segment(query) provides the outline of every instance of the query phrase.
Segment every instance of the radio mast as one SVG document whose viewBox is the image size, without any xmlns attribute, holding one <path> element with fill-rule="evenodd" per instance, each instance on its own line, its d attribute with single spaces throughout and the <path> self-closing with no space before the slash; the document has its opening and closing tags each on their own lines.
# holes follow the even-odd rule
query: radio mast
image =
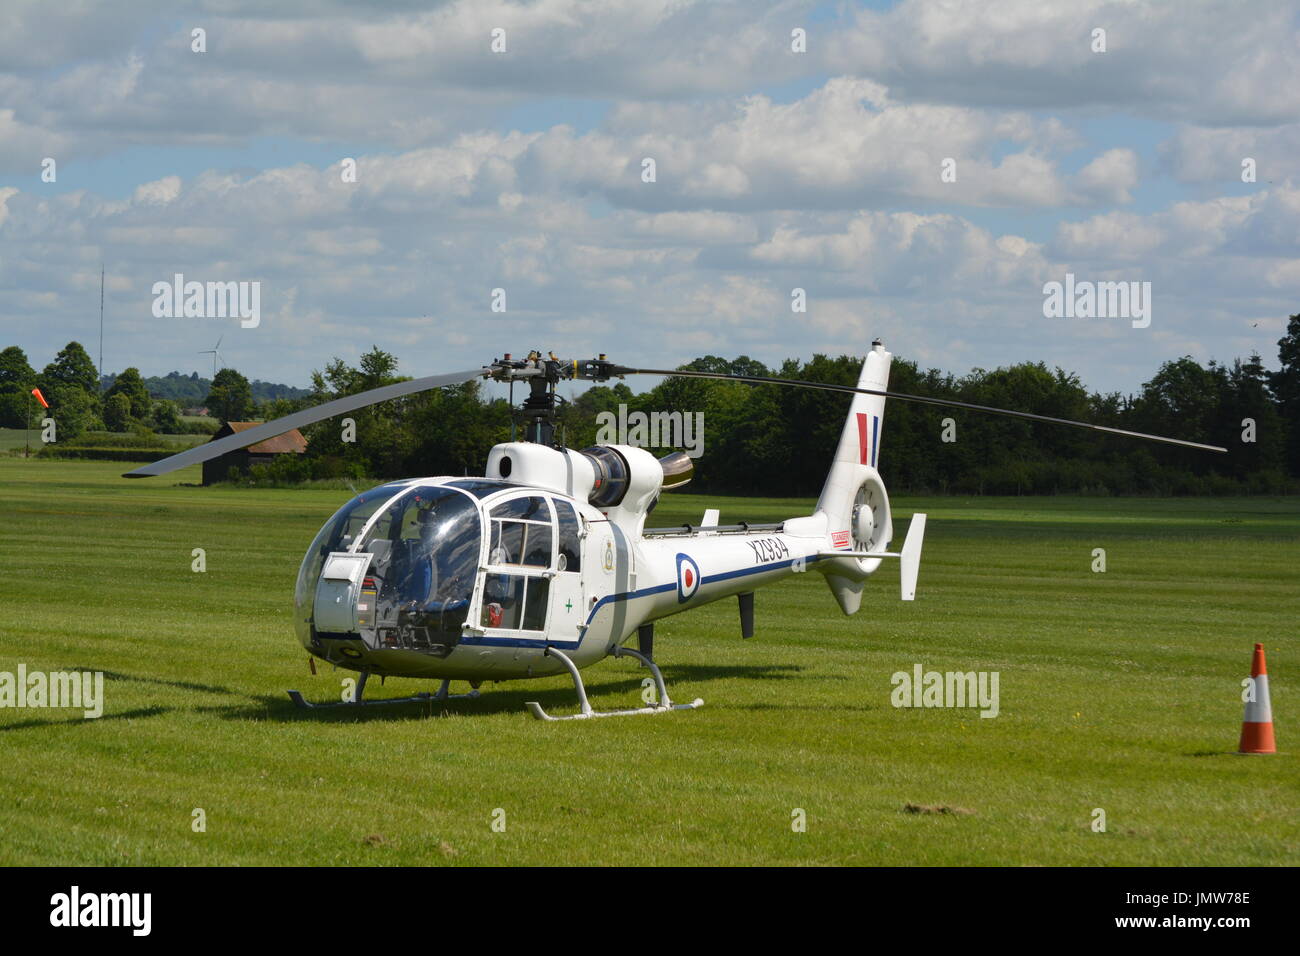
<svg viewBox="0 0 1300 956">
<path fill-rule="evenodd" d="M 101 291 L 100 314 L 99 343 L 99 386 L 98 390 L 102 395 L 103 389 L 103 337 L 104 315 L 104 266 L 101 262 Z"/>
</svg>

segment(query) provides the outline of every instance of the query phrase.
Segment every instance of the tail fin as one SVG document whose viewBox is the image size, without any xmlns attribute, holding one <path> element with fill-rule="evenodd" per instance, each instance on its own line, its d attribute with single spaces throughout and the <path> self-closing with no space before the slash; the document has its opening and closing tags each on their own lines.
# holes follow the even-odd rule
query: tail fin
<svg viewBox="0 0 1300 956">
<path fill-rule="evenodd" d="M 883 426 L 885 398 L 878 395 L 856 394 L 850 407 L 833 461 L 817 504 L 817 513 L 825 516 L 830 548 L 835 550 L 858 551 L 883 551 L 894 535 L 887 493 L 877 470 Z M 845 558 L 828 562 L 822 567 L 829 585 L 844 614 L 852 614 L 859 608 L 864 581 L 879 565 L 880 559 Z M 865 360 L 857 387 L 887 390 L 892 355 L 877 340 Z"/>
<path fill-rule="evenodd" d="M 857 394 L 853 398 L 830 470 L 818 501 L 817 510 L 827 516 L 829 530 L 835 538 L 832 546 L 848 548 L 859 529 L 852 526 L 859 493 L 865 483 L 879 484 L 878 464 L 884 414 L 885 398 L 877 395 Z M 892 355 L 877 341 L 864 363 L 857 387 L 884 390 L 888 387 L 889 371 Z M 883 547 L 892 536 L 892 528 L 879 528 L 891 532 L 883 537 L 872 535 L 879 547 Z M 858 543 L 865 546 L 868 540 L 862 539 Z M 885 520 L 889 518 L 886 501 Z M 878 488 L 883 495 L 883 483 Z"/>
</svg>

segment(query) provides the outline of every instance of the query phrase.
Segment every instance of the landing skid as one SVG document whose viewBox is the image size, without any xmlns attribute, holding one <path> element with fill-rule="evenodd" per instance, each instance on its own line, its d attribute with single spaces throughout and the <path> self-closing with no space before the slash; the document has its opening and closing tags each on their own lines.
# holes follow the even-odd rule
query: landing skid
<svg viewBox="0 0 1300 956">
<path fill-rule="evenodd" d="M 314 704 L 307 701 L 299 691 L 290 689 L 287 693 L 297 707 L 304 709 L 324 709 L 342 707 L 372 706 L 413 702 L 439 702 L 452 699 L 474 699 L 481 695 L 476 688 L 465 694 L 449 694 L 450 679 L 444 679 L 436 693 L 421 692 L 412 696 L 364 701 L 363 696 L 369 673 L 362 672 L 357 684 L 355 699 L 351 701 L 342 701 L 323 704 Z"/>
<path fill-rule="evenodd" d="M 660 670 L 649 657 L 625 647 L 616 646 L 612 653 L 615 658 L 626 656 L 634 657 L 651 670 L 658 690 L 658 704 L 641 708 L 610 711 L 597 711 L 592 708 L 587 697 L 584 683 L 576 666 L 568 656 L 556 648 L 548 647 L 545 653 L 558 659 L 565 665 L 574 681 L 580 704 L 580 712 L 572 715 L 554 716 L 547 714 L 538 702 L 528 701 L 527 706 L 534 717 L 540 720 L 553 721 L 631 715 L 667 713 L 676 710 L 694 709 L 703 705 L 703 700 L 699 698 L 688 704 L 673 704 L 669 696 Z"/>
</svg>

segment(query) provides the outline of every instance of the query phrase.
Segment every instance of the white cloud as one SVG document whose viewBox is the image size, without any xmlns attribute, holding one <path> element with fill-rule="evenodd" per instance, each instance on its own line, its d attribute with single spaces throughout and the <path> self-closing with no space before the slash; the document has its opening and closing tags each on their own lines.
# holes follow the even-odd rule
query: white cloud
<svg viewBox="0 0 1300 956">
<path fill-rule="evenodd" d="M 611 126 L 625 130 L 634 114 L 663 124 L 621 134 L 602 129 L 579 135 L 563 125 L 541 134 L 516 164 L 522 182 L 534 189 L 597 190 L 613 203 L 647 211 L 707 207 L 733 210 L 848 207 L 920 199 L 978 206 L 1050 206 L 1077 199 L 1049 154 L 1074 139 L 1055 122 L 956 107 L 896 103 L 885 88 L 866 79 L 834 78 L 793 103 L 783 104 L 761 95 L 748 96 L 727 110 L 712 108 L 693 118 L 676 109 L 624 111 Z M 1085 183 L 1085 193 L 1113 196 L 1127 183 L 1118 156 L 1110 156 Z M 644 158 L 656 161 L 656 182 L 646 184 L 641 175 Z M 950 157 L 956 161 L 956 182 L 941 180 L 942 163 Z M 995 159 L 995 149 L 1009 142 L 1024 147 Z"/>
<path fill-rule="evenodd" d="M 1224 346 L 1215 329 L 1231 327 L 1235 336 L 1262 315 L 1284 315 L 1300 289 L 1300 189 L 1280 186 L 1251 196 L 1178 203 L 1152 215 L 1113 211 L 1062 224 L 1048 245 L 989 230 L 953 213 L 869 210 L 640 211 L 589 208 L 586 195 L 482 190 L 479 181 L 514 182 L 542 137 L 470 139 L 437 152 L 438 161 L 457 173 L 436 187 L 422 179 L 430 152 L 359 158 L 359 182 L 341 184 L 335 167 L 284 166 L 247 177 L 209 172 L 111 203 L 84 191 L 42 198 L 7 188 L 1 196 L 0 324 L 43 337 L 29 352 L 51 354 L 70 337 L 87 337 L 94 290 L 78 279 L 103 258 L 110 270 L 108 362 L 188 370 L 219 327 L 228 333 L 226 360 L 252 376 L 299 382 L 333 355 L 355 356 L 372 344 L 399 348 L 411 373 L 482 361 L 486 353 L 542 345 L 575 355 L 602 350 L 671 364 L 703 351 L 752 354 L 769 362 L 815 349 L 850 352 L 878 333 L 901 353 L 991 364 L 1033 357 L 1080 369 L 1089 384 L 1117 386 L 1115 375 L 1148 374 L 1163 357 Z M 1156 288 L 1159 338 L 1123 340 L 1134 353 L 1121 369 L 1104 351 L 1123 331 L 1095 324 L 1043 323 L 1041 284 L 1069 270 L 1082 277 L 1151 280 Z M 199 280 L 262 281 L 265 317 L 256 331 L 208 320 L 159 321 L 150 316 L 150 285 L 177 272 Z M 793 320 L 789 310 L 791 288 L 807 290 L 810 312 Z M 490 291 L 507 289 L 508 313 L 490 313 Z"/>
<path fill-rule="evenodd" d="M 752 220 L 747 217 L 734 214 L 705 211 L 689 212 L 672 212 L 639 217 L 634 220 L 633 227 L 638 234 L 704 245 L 754 242 L 757 238 L 757 230 Z"/>
<path fill-rule="evenodd" d="M 35 178 L 41 174 L 43 161 L 47 156 L 61 161 L 69 146 L 70 138 L 56 131 L 47 129 L 19 118 L 13 108 L 5 108 L 3 104 L 11 101 L 4 97 L 0 102 L 0 170 L 20 171 Z M 0 76 L 0 93 L 4 85 Z"/>
<path fill-rule="evenodd" d="M 29 141 L 49 145 L 58 137 L 61 158 L 97 155 L 145 143 L 242 146 L 257 137 L 284 136 L 333 141 L 367 141 L 403 149 L 434 144 L 473 127 L 489 127 L 508 109 L 544 98 L 677 99 L 733 94 L 763 82 L 782 82 L 818 69 L 811 59 L 789 53 L 787 20 L 811 2 L 756 7 L 753 3 L 668 0 L 541 0 L 528 4 L 491 0 L 458 0 L 418 11 L 343 4 L 276 4 L 273 13 L 260 4 L 214 0 L 173 7 L 155 0 L 110 13 L 99 5 L 71 0 L 54 13 L 46 3 L 17 1 L 0 11 L 0 110 L 0 164 L 0 171 L 31 168 Z M 197 23 L 207 31 L 207 53 L 192 52 L 189 31 Z M 507 53 L 490 52 L 490 31 L 499 27 L 507 31 Z"/>
<path fill-rule="evenodd" d="M 997 237 L 963 219 L 947 214 L 861 212 L 857 214 L 841 227 L 816 231 L 786 225 L 778 226 L 770 237 L 754 246 L 751 254 L 755 263 L 793 274 L 831 273 L 823 278 L 835 283 L 836 288 L 895 294 L 926 290 L 928 295 L 944 288 L 965 288 L 974 283 L 985 289 L 1006 286 L 1030 287 L 1049 267 L 1038 246 L 1019 237 Z"/>
<path fill-rule="evenodd" d="M 1213 128 L 1184 126 L 1161 147 L 1162 158 L 1178 180 L 1191 183 L 1241 183 L 1246 159 L 1254 160 L 1255 181 L 1264 184 L 1290 179 L 1300 181 L 1300 122 L 1272 128 L 1245 127 Z"/>
<path fill-rule="evenodd" d="M 9 215 L 7 204 L 8 199 L 13 196 L 18 194 L 19 190 L 12 187 L 0 187 L 0 226 L 3 226 Z"/>
<path fill-rule="evenodd" d="M 1033 0 L 1002 0 L 995 4 L 949 0 L 904 0 L 887 11 L 858 10 L 853 28 L 836 30 L 826 40 L 831 70 L 861 74 L 891 85 L 900 97 L 985 106 L 1055 109 L 1106 106 L 1149 116 L 1204 124 L 1286 124 L 1300 115 L 1300 85 L 1287 81 L 1300 73 L 1300 45 L 1295 2 L 1243 5 L 1233 0 L 1205 0 L 1193 4 L 1137 0 L 1091 0 L 1054 4 Z M 1106 52 L 1093 52 L 1093 30 L 1106 30 Z"/>
<path fill-rule="evenodd" d="M 1037 358 L 1079 369 L 1091 386 L 1130 387 L 1172 354 L 1230 357 L 1277 335 L 1276 318 L 1293 310 L 1300 270 L 1296 111 L 1294 32 L 1287 9 L 1087 2 L 1076 5 L 904 2 L 891 12 L 812 16 L 813 4 L 542 0 L 532 4 L 455 2 L 386 12 L 339 3 L 212 1 L 174 10 L 154 2 L 109 14 L 96 5 L 8 5 L 0 15 L 0 168 L 31 178 L 31 189 L 0 188 L 0 325 L 42 362 L 70 338 L 92 338 L 100 261 L 109 267 L 107 364 L 190 369 L 222 328 L 227 360 L 251 376 L 298 382 L 334 355 L 352 358 L 375 343 L 396 350 L 412 375 L 535 347 L 672 364 L 705 351 L 761 358 L 863 350 L 878 333 L 899 353 L 951 369 Z M 1151 279 L 1158 303 L 1151 335 L 1141 339 L 1125 326 L 1043 321 L 1041 284 L 1070 270 L 1090 278 Z M 1256 192 L 1151 207 L 1139 170 L 1144 144 L 1119 141 L 1105 108 L 1186 122 L 1164 149 L 1165 165 L 1186 182 L 1234 181 L 1243 149 L 1261 160 Z M 203 320 L 160 322 L 149 313 L 151 283 L 182 271 L 188 278 L 262 281 L 264 320 L 257 331 Z M 107 199 L 97 187 L 62 193 L 79 160 L 132 146 L 183 146 L 213 161 L 172 170 L 159 162 Z M 261 147 L 241 169 L 227 148 L 273 136 L 287 158 L 267 165 Z M 319 143 L 343 144 L 359 163 L 353 184 Z M 59 158 L 60 185 L 43 190 L 37 177 L 41 156 Z M 1050 228 L 1052 209 L 1093 206 L 1097 212 Z M 209 54 L 189 52 L 188 22 L 208 28 Z M 809 27 L 809 54 L 789 53 L 790 26 Z M 1110 53 L 1086 50 L 1092 24 L 1106 25 Z M 506 27 L 510 53 L 488 52 L 489 28 Z M 790 290 L 798 285 L 810 296 L 807 315 L 790 313 Z M 490 313 L 490 289 L 507 288 L 508 312 Z M 656 159 L 657 182 L 641 182 L 642 158 Z M 956 160 L 956 182 L 940 178 L 947 157 Z"/>
<path fill-rule="evenodd" d="M 1167 230 L 1139 215 L 1121 212 L 1112 212 L 1093 217 L 1081 222 L 1064 222 L 1057 227 L 1057 246 L 1063 255 L 1083 257 L 1101 257 L 1120 260 L 1136 260 L 1158 248 L 1168 238 Z"/>
<path fill-rule="evenodd" d="M 1256 276 L 1266 260 L 1300 256 L 1300 188 L 1287 183 L 1252 195 L 1175 203 L 1167 209 L 1144 216 L 1122 212 L 1109 212 L 1078 222 L 1061 223 L 1052 246 L 1054 253 L 1069 257 L 1118 261 L 1155 261 L 1167 257 L 1178 257 L 1221 276 L 1224 271 L 1247 269 Z"/>
<path fill-rule="evenodd" d="M 1095 201 L 1114 203 L 1128 203 L 1131 199 L 1131 190 L 1138 184 L 1137 156 L 1131 149 L 1117 148 L 1107 151 L 1088 163 L 1078 174 L 1077 181 L 1082 193 Z"/>
<path fill-rule="evenodd" d="M 142 184 L 134 191 L 134 201 L 138 203 L 147 203 L 164 204 L 173 201 L 180 195 L 181 187 L 181 179 L 177 176 L 170 176 L 157 180 Z"/>
<path fill-rule="evenodd" d="M 278 3 L 273 10 L 242 0 L 166 4 L 153 0 L 110 11 L 84 0 L 56 5 L 17 0 L 0 15 L 0 170 L 30 171 L 34 150 L 65 158 L 99 155 L 142 143 L 239 146 L 257 137 L 300 137 L 314 141 L 369 142 L 403 150 L 444 142 L 469 129 L 495 126 L 508 111 L 549 98 L 614 102 L 611 131 L 622 138 L 638 129 L 678 129 L 713 109 L 708 103 L 814 76 L 841 75 L 890 93 L 891 101 L 933 110 L 951 106 L 1065 110 L 1103 106 L 1210 127 L 1294 124 L 1300 111 L 1300 49 L 1295 0 L 1246 8 L 1228 0 L 1186 4 L 1108 0 L 1049 5 L 1036 0 L 1005 0 L 995 5 L 947 0 L 905 0 L 887 11 L 837 9 L 829 19 L 813 0 L 765 3 L 697 0 L 542 0 L 527 4 L 490 0 L 457 0 L 418 11 L 403 4 L 388 10 L 337 3 Z M 960 123 L 946 136 L 941 113 L 924 118 L 940 127 L 904 123 L 896 158 L 929 168 L 931 146 L 955 156 L 965 131 Z M 747 129 L 806 136 L 819 147 L 831 141 L 826 130 L 778 104 L 756 101 L 753 121 L 737 126 L 738 147 Z M 718 160 L 692 169 L 698 195 L 746 194 L 747 163 Z M 1005 202 L 1014 164 L 970 202 Z M 788 46 L 792 23 L 809 28 L 809 53 L 793 54 Z M 208 33 L 208 53 L 190 51 L 189 25 L 202 22 Z M 833 161 L 826 151 L 794 169 L 811 178 Z M 491 54 L 488 35 L 495 26 L 508 30 L 508 53 Z M 852 122 L 838 131 L 851 161 L 859 138 Z M 1091 30 L 1107 29 L 1108 53 L 1091 52 Z M 928 132 L 922 156 L 908 154 L 908 134 Z M 823 107 L 849 119 L 857 108 L 851 98 Z M 1039 148 L 1061 148 L 1042 126 L 1030 138 Z M 1040 184 L 1040 202 L 1056 202 L 1052 186 Z M 888 114 L 888 104 L 866 97 L 867 109 Z M 869 147 L 888 129 L 880 128 L 860 138 Z M 637 124 L 658 112 L 662 121 Z"/>
</svg>

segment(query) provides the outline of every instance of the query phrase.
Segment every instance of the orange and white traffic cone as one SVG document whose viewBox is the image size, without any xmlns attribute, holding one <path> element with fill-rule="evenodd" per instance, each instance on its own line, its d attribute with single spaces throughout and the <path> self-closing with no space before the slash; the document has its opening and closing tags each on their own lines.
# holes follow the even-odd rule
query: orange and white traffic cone
<svg viewBox="0 0 1300 956">
<path fill-rule="evenodd" d="M 1251 674 L 1254 694 L 1247 696 L 1238 753 L 1243 754 L 1271 754 L 1276 753 L 1264 649 L 1262 643 L 1255 643 Z"/>
</svg>

